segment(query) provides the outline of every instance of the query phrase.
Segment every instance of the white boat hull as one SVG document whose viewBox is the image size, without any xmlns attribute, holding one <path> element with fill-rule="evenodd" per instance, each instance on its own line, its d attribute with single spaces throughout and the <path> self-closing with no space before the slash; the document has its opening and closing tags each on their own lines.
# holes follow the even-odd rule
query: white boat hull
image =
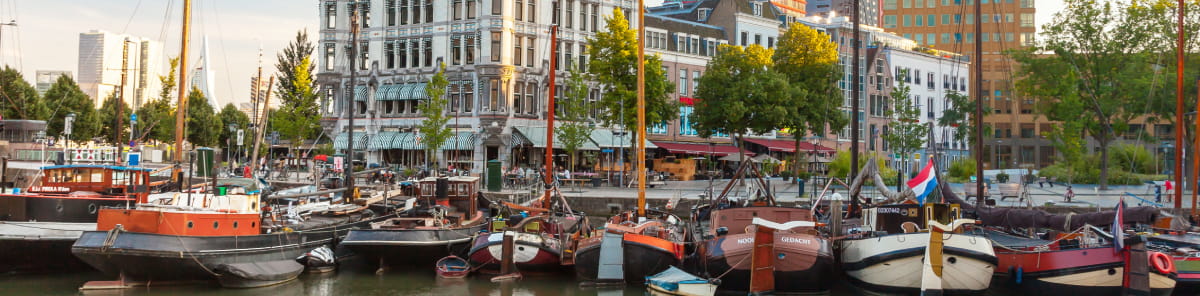
<svg viewBox="0 0 1200 296">
<path fill-rule="evenodd" d="M 860 239 L 843 240 L 841 247 L 841 262 L 851 281 L 860 287 L 874 292 L 891 293 L 912 293 L 920 291 L 922 283 L 923 260 L 925 253 L 925 247 L 929 241 L 929 233 L 907 233 Z M 990 284 L 997 261 L 990 240 L 969 235 L 946 233 L 943 238 L 943 268 L 941 285 L 945 294 L 974 294 L 983 292 Z"/>
</svg>

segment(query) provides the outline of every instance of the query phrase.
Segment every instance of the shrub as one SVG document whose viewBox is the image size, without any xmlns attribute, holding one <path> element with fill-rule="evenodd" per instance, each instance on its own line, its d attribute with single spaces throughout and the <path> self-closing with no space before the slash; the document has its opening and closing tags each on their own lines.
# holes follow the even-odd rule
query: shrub
<svg viewBox="0 0 1200 296">
<path fill-rule="evenodd" d="M 948 169 L 947 176 L 950 182 L 960 183 L 969 181 L 970 177 L 974 175 L 976 163 L 973 158 L 960 158 L 959 160 L 953 161 Z"/>
</svg>

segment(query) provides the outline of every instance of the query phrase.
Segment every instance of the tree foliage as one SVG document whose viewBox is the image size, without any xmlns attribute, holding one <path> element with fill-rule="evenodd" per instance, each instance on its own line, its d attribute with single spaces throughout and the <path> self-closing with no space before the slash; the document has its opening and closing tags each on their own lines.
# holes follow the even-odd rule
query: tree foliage
<svg viewBox="0 0 1200 296">
<path fill-rule="evenodd" d="M 278 73 L 277 86 L 277 93 L 283 104 L 287 104 L 291 100 L 298 99 L 303 100 L 306 93 L 316 88 L 315 81 L 311 79 L 311 73 L 315 73 L 315 65 L 310 60 L 315 47 L 308 39 L 307 30 L 297 31 L 295 38 L 277 56 L 277 62 L 275 66 Z"/>
<path fill-rule="evenodd" d="M 589 111 L 587 97 L 589 90 L 585 80 L 587 74 L 581 73 L 577 67 L 572 66 L 566 85 L 563 100 L 555 102 L 560 108 L 562 124 L 554 128 L 555 135 L 563 145 L 562 149 L 571 157 L 570 163 L 572 172 L 577 151 L 590 139 L 594 127 L 588 115 Z"/>
<path fill-rule="evenodd" d="M 117 97 L 117 93 L 115 92 L 104 100 L 99 112 L 100 135 L 106 143 L 113 145 L 120 143 L 128 143 L 130 124 L 129 115 L 133 112 L 125 101 Z M 119 102 L 121 110 L 120 118 L 121 128 L 118 135 L 116 129 L 118 117 L 117 110 Z"/>
<path fill-rule="evenodd" d="M 141 141 L 155 140 L 161 142 L 174 142 L 175 124 L 175 107 L 173 94 L 176 87 L 176 72 L 178 68 L 178 58 L 171 58 L 169 62 L 170 69 L 167 75 L 158 76 L 161 85 L 158 98 L 150 100 L 137 110 L 138 119 L 137 130 L 137 138 Z"/>
<path fill-rule="evenodd" d="M 311 76 L 311 59 L 305 56 L 296 66 L 292 74 L 280 76 L 291 76 L 293 81 L 289 84 L 292 90 L 281 89 L 277 93 L 281 101 L 279 111 L 271 115 L 280 119 L 271 127 L 278 132 L 282 138 L 290 140 L 294 143 L 298 143 L 304 139 L 314 139 L 321 133 L 319 107 L 317 103 L 318 95 L 314 87 L 315 83 Z M 281 88 L 285 86 L 281 84 Z"/>
<path fill-rule="evenodd" d="M 748 132 L 762 134 L 770 133 L 783 125 L 794 112 L 789 105 L 790 98 L 788 84 L 784 75 L 770 69 L 772 50 L 755 44 L 745 48 L 731 45 L 720 45 L 717 49 L 717 53 L 709 63 L 706 73 L 699 80 L 696 95 L 699 100 L 695 103 L 695 109 L 690 118 L 700 137 L 709 137 L 717 133 L 724 133 L 732 135 L 739 139 Z M 739 145 L 739 153 L 744 160 L 744 145 Z"/>
<path fill-rule="evenodd" d="M 231 146 L 241 145 L 244 146 L 251 143 L 251 135 L 248 133 L 250 120 L 247 115 L 236 108 L 231 102 L 223 107 L 217 115 L 220 121 L 225 126 L 221 129 L 220 138 L 222 141 L 218 144 L 227 149 Z M 237 128 L 243 130 L 243 139 L 241 143 L 237 142 Z M 229 128 L 230 124 L 236 125 L 235 130 L 230 132 Z"/>
<path fill-rule="evenodd" d="M 806 133 L 823 134 L 827 125 L 832 130 L 841 130 L 849 121 L 849 117 L 839 110 L 843 101 L 843 92 L 837 87 L 837 81 L 841 75 L 841 69 L 838 65 L 838 48 L 829 35 L 803 25 L 793 25 L 788 27 L 778 42 L 772 58 L 775 71 L 781 73 L 787 78 L 790 88 L 790 106 L 795 114 L 788 116 L 782 126 L 791 129 L 796 143 L 795 168 L 797 176 L 803 155 L 799 145 Z"/>
<path fill-rule="evenodd" d="M 197 88 L 193 87 L 187 96 L 186 139 L 195 146 L 215 146 L 218 142 L 218 138 L 222 131 L 223 126 L 219 118 L 215 115 L 213 107 L 210 106 L 202 92 Z"/>
<path fill-rule="evenodd" d="M 968 145 L 973 148 L 976 139 L 975 135 L 974 122 L 970 117 L 974 114 L 975 106 L 975 102 L 966 95 L 955 91 L 951 91 L 946 94 L 946 98 L 949 104 L 937 120 L 937 124 L 942 127 L 953 129 L 953 139 L 967 139 Z M 989 134 L 990 128 L 985 124 L 983 134 Z"/>
<path fill-rule="evenodd" d="M 829 170 L 829 176 L 843 179 L 848 178 L 850 169 L 851 153 L 849 150 L 839 150 L 831 161 L 828 166 Z M 879 174 L 885 181 L 886 185 L 895 185 L 897 173 L 897 171 L 887 166 L 886 166 L 884 158 L 880 157 L 876 154 L 860 154 L 859 158 L 863 160 L 859 162 L 859 170 L 860 172 L 867 163 L 866 159 L 870 156 L 875 156 L 876 164 L 879 169 Z"/>
<path fill-rule="evenodd" d="M 65 126 L 65 118 L 70 114 L 76 114 L 72 126 L 71 141 L 87 141 L 99 135 L 100 129 L 100 119 L 93 100 L 85 94 L 71 77 L 61 75 L 44 94 L 43 99 L 48 106 L 54 106 L 49 115 L 47 125 L 47 135 L 61 135 Z"/>
<path fill-rule="evenodd" d="M 452 135 L 450 128 L 445 125 L 451 119 L 444 110 L 449 101 L 445 98 L 445 93 L 449 83 L 445 76 L 445 65 L 441 64 L 438 71 L 431 79 L 425 88 L 428 98 L 417 107 L 420 113 L 425 119 L 419 124 L 420 136 L 420 141 L 424 143 L 426 152 L 435 168 L 437 167 L 437 158 L 441 147 Z"/>
<path fill-rule="evenodd" d="M 890 97 L 892 108 L 885 110 L 885 116 L 891 119 L 888 124 L 891 132 L 881 136 L 882 139 L 891 145 L 893 151 L 905 158 L 925 145 L 930 129 L 928 125 L 920 122 L 921 111 L 912 98 L 909 85 L 898 78 L 899 85 L 893 88 Z M 907 71 L 900 75 L 910 75 Z"/>
<path fill-rule="evenodd" d="M 28 83 L 17 69 L 6 66 L 0 72 L 0 118 L 9 119 L 45 120 L 49 118 L 50 114 L 48 107 L 39 96 L 35 88 Z"/>
<path fill-rule="evenodd" d="M 1043 27 L 1043 41 L 1035 47 L 1011 53 L 1013 58 L 1021 64 L 1015 76 L 1019 77 L 1016 83 L 1017 91 L 1038 101 L 1038 111 L 1048 119 L 1076 127 L 1096 140 L 1101 149 L 1099 180 L 1101 189 L 1107 189 L 1109 160 L 1107 156 L 1111 142 L 1128 130 L 1128 123 L 1138 117 L 1150 113 L 1156 104 L 1145 101 L 1153 89 L 1162 89 L 1162 83 L 1166 80 L 1156 76 L 1156 53 L 1166 48 L 1156 35 L 1158 23 L 1140 18 L 1140 14 L 1133 7 L 1114 0 L 1067 0 L 1064 10 L 1056 14 L 1053 20 Z M 1052 52 L 1054 55 L 1043 55 L 1039 52 Z"/>
<path fill-rule="evenodd" d="M 614 8 L 612 15 L 605 18 L 605 29 L 597 32 L 595 36 L 587 40 L 589 60 L 588 69 L 603 86 L 605 94 L 600 101 L 601 109 L 609 111 L 602 114 L 599 119 L 604 125 L 611 126 L 619 125 L 628 127 L 637 125 L 637 32 L 629 26 L 624 14 L 619 8 Z M 678 103 L 669 100 L 668 94 L 675 86 L 666 79 L 661 59 L 654 55 L 646 55 L 644 68 L 645 104 L 645 120 L 646 124 L 674 120 L 679 114 Z M 634 132 L 634 141 L 638 140 Z"/>
</svg>

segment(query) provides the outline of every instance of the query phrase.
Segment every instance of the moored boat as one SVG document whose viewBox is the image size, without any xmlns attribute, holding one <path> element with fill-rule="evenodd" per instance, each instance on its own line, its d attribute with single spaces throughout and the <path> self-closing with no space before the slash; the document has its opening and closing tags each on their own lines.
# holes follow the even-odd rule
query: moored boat
<svg viewBox="0 0 1200 296">
<path fill-rule="evenodd" d="M 467 260 L 452 255 L 439 259 L 435 264 L 436 272 L 439 277 L 446 278 L 461 278 L 467 276 L 470 272 L 470 266 Z"/>
<path fill-rule="evenodd" d="M 604 229 L 595 231 L 591 237 L 578 240 L 574 255 L 574 268 L 578 277 L 587 281 L 611 281 L 622 280 L 626 282 L 642 282 L 647 277 L 681 264 L 685 253 L 686 231 L 683 220 L 676 216 L 665 212 L 646 210 L 647 215 L 641 223 L 637 223 L 636 212 L 630 211 L 614 216 L 604 225 Z M 610 240 L 620 245 L 610 248 L 621 254 L 610 254 L 615 262 L 619 262 L 621 274 L 611 275 L 604 278 L 600 278 L 602 262 L 605 257 L 605 240 Z"/>
<path fill-rule="evenodd" d="M 487 213 L 479 205 L 486 201 L 479 193 L 479 177 L 463 177 L 435 178 L 431 177 L 418 182 L 416 196 L 406 200 L 404 207 L 397 210 L 397 217 L 370 224 L 369 228 L 351 230 L 341 244 L 357 254 L 365 256 L 369 262 L 379 262 L 381 267 L 388 265 L 431 263 L 438 258 L 454 255 L 459 256 L 466 256 L 473 236 L 483 230 L 487 224 Z"/>
<path fill-rule="evenodd" d="M 574 234 L 579 231 L 580 223 L 586 223 L 584 218 L 573 215 L 558 215 L 543 214 L 527 217 L 513 215 L 506 219 L 494 219 L 489 229 L 478 234 L 473 240 L 471 248 L 468 252 L 468 258 L 472 266 L 486 273 L 503 273 L 504 245 L 505 236 L 511 236 L 513 243 L 511 254 L 511 259 L 515 269 L 523 272 L 556 272 L 563 269 L 562 258 L 566 241 Z"/>
<path fill-rule="evenodd" d="M 98 210 L 105 207 L 122 207 L 136 202 L 137 198 L 146 196 L 150 192 L 149 179 L 150 169 L 123 166 L 80 164 L 42 167 L 40 172 L 41 176 L 35 184 L 16 194 L 0 194 L 0 254 L 23 254 L 0 261 L 0 272 L 49 271 L 87 267 L 71 255 L 70 247 L 83 232 L 95 229 Z"/>
<path fill-rule="evenodd" d="M 921 291 L 926 277 L 923 273 L 930 246 L 938 247 L 935 242 L 940 242 L 940 248 L 931 250 L 941 258 L 940 291 L 944 294 L 982 294 L 989 286 L 998 261 L 990 241 L 984 237 L 961 232 L 960 215 L 956 204 L 929 204 L 924 205 L 910 204 L 883 205 L 863 210 L 863 229 L 870 230 L 862 235 L 841 240 L 840 253 L 841 265 L 851 283 L 864 290 L 879 293 L 915 294 Z M 946 233 L 931 231 L 936 223 L 948 223 L 956 226 Z"/>
<path fill-rule="evenodd" d="M 72 253 L 93 267 L 109 275 L 132 281 L 178 281 L 219 279 L 220 274 L 214 271 L 221 265 L 291 260 L 317 247 L 334 245 L 352 229 L 366 227 L 371 223 L 386 217 L 378 217 L 363 206 L 348 204 L 329 205 L 298 213 L 293 207 L 278 207 L 264 212 L 258 189 L 234 186 L 225 195 L 206 193 L 174 193 L 151 202 L 142 199 L 133 209 L 101 209 L 96 231 L 86 231 L 72 247 Z"/>
<path fill-rule="evenodd" d="M 687 296 L 711 296 L 715 294 L 717 290 L 718 284 L 713 282 L 719 282 L 698 277 L 673 266 L 661 272 L 645 278 L 647 285 L 647 289 L 654 295 L 661 294 Z"/>
<path fill-rule="evenodd" d="M 1086 295 L 1115 295 L 1121 293 L 1126 262 L 1126 254 L 1114 250 L 1111 243 L 1104 244 L 1086 237 L 1053 241 L 1031 239 L 990 232 L 986 235 L 996 244 L 996 254 L 999 259 L 995 274 L 994 286 L 1006 291 L 1023 295 L 1059 295 L 1079 293 Z M 1170 295 L 1176 284 L 1174 271 L 1166 268 L 1162 269 L 1150 268 L 1149 281 L 1152 295 Z M 1149 256 L 1158 256 L 1163 253 L 1151 252 Z"/>
</svg>

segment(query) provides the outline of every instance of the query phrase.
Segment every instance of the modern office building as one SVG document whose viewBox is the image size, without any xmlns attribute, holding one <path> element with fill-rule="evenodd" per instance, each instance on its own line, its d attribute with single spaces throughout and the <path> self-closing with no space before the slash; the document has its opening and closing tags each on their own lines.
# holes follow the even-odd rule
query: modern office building
<svg viewBox="0 0 1200 296">
<path fill-rule="evenodd" d="M 161 42 L 145 38 L 96 30 L 80 34 L 78 62 L 78 83 L 84 92 L 93 99 L 97 107 L 102 105 L 103 100 L 118 90 L 121 84 L 122 70 L 127 70 L 125 89 L 126 95 L 124 99 L 129 106 L 140 106 L 156 96 L 161 85 L 158 76 L 163 74 L 163 46 Z M 122 69 L 123 57 L 127 57 L 126 68 Z M 123 55 L 128 47 L 128 54 Z"/>
<path fill-rule="evenodd" d="M 72 71 L 54 70 L 37 70 L 35 79 L 36 85 L 36 89 L 39 95 L 43 95 L 62 75 L 73 79 Z"/>
<path fill-rule="evenodd" d="M 961 53 L 982 64 L 983 81 L 979 86 L 982 93 L 986 112 L 984 123 L 992 127 L 993 133 L 984 137 L 985 167 L 989 169 L 1016 168 L 1024 164 L 1039 168 L 1053 163 L 1055 152 L 1049 141 L 1042 135 L 1052 129 L 1053 123 L 1036 114 L 1034 100 L 1022 98 L 1013 91 L 1012 72 L 1018 64 L 1004 55 L 1004 51 L 1031 45 L 1036 32 L 1034 0 L 980 0 L 982 16 L 977 18 L 974 13 L 974 0 L 883 0 L 883 28 L 914 40 L 923 46 L 953 52 Z M 976 21 L 981 22 L 982 57 L 977 59 L 974 55 L 976 33 L 975 28 Z"/>
</svg>

